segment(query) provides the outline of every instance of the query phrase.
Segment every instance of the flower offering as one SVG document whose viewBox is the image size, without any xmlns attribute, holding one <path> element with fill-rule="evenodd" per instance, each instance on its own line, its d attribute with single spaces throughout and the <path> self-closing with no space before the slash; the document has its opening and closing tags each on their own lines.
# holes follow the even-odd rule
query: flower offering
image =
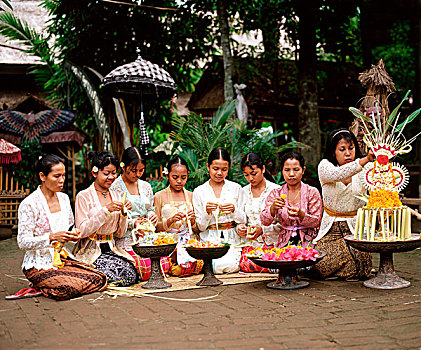
<svg viewBox="0 0 421 350">
<path fill-rule="evenodd" d="M 212 243 L 208 241 L 198 241 L 195 239 L 190 239 L 187 243 L 186 247 L 193 248 L 210 248 L 221 247 L 229 245 L 228 243 Z"/>
<path fill-rule="evenodd" d="M 247 256 L 249 258 L 259 258 L 263 260 L 272 261 L 291 261 L 310 260 L 315 261 L 320 252 L 310 247 L 295 246 L 289 245 L 282 248 L 272 248 L 263 250 L 262 248 L 258 247 L 250 251 Z"/>
<path fill-rule="evenodd" d="M 144 246 L 173 244 L 177 242 L 177 238 L 175 234 L 163 232 L 156 233 L 154 232 L 155 233 L 150 233 L 145 235 L 144 237 L 139 239 L 138 244 Z"/>
</svg>

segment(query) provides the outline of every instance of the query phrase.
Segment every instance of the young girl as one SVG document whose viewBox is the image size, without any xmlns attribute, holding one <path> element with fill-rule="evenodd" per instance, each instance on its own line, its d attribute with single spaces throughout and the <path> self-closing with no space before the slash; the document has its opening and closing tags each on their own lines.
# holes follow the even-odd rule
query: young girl
<svg viewBox="0 0 421 350">
<path fill-rule="evenodd" d="M 209 180 L 195 189 L 193 193 L 193 203 L 196 215 L 197 226 L 201 232 L 200 235 L 201 239 L 217 243 L 224 242 L 230 243 L 231 247 L 226 255 L 219 259 L 213 260 L 213 264 L 214 272 L 218 274 L 227 273 L 233 273 L 239 271 L 239 265 L 241 254 L 241 249 L 234 246 L 244 241 L 238 234 L 236 230 L 237 224 L 246 224 L 246 217 L 244 211 L 240 210 L 243 197 L 240 185 L 236 183 L 226 180 L 230 165 L 230 156 L 224 149 L 216 148 L 209 154 L 207 168 L 210 176 Z M 216 215 L 218 218 L 218 227 L 216 227 Z"/>
<path fill-rule="evenodd" d="M 131 203 L 127 201 L 123 204 L 121 195 L 110 188 L 115 179 L 119 163 L 117 158 L 108 152 L 90 152 L 88 155 L 92 162 L 92 174 L 95 180 L 89 188 L 78 193 L 76 198 L 75 211 L 76 227 L 80 230 L 82 239 L 74 246 L 74 253 L 77 258 L 93 266 L 107 276 L 108 282 L 113 282 L 125 287 L 136 282 L 140 279 L 135 267 L 133 258 L 127 253 L 116 245 L 115 240 L 125 234 L 127 229 L 127 213 L 126 209 L 131 207 Z"/>
<path fill-rule="evenodd" d="M 302 182 L 302 177 L 305 171 L 304 160 L 301 154 L 290 152 L 282 156 L 280 162 L 283 176 L 286 182 L 283 186 L 272 191 L 266 199 L 265 207 L 260 216 L 262 224 L 266 226 L 272 224 L 275 218 L 278 219 L 281 226 L 277 242 L 275 247 L 281 247 L 285 246 L 290 242 L 296 245 L 299 243 L 305 246 L 316 237 L 321 220 L 322 212 L 322 204 L 321 197 L 317 189 Z"/>
<path fill-rule="evenodd" d="M 168 163 L 166 176 L 170 185 L 165 189 L 155 194 L 154 201 L 155 210 L 158 217 L 157 230 L 169 232 L 178 234 L 178 241 L 176 255 L 172 259 L 171 263 L 170 274 L 177 276 L 186 276 L 199 273 L 203 265 L 203 261 L 197 261 L 188 254 L 183 246 L 192 238 L 186 219 L 190 221 L 191 232 L 198 233 L 199 231 L 196 224 L 195 216 L 192 204 L 192 192 L 188 191 L 184 188 L 188 178 L 188 166 L 186 161 L 182 158 L 177 156 Z"/>
<path fill-rule="evenodd" d="M 348 129 L 339 129 L 331 132 L 328 137 L 324 160 L 319 163 L 318 172 L 323 194 L 324 212 L 319 233 L 315 240 L 317 249 L 324 250 L 327 254 L 324 259 L 312 267 L 319 277 L 328 278 L 340 278 L 350 280 L 366 279 L 370 274 L 372 266 L 371 254 L 358 251 L 348 245 L 343 237 L 354 233 L 355 222 L 357 210 L 365 204 L 354 195 L 361 195 L 363 184 L 359 177 L 359 173 L 364 165 L 376 158 L 370 149 L 367 157 L 362 157 L 356 138 Z"/>
<path fill-rule="evenodd" d="M 251 233 L 247 231 L 247 226 L 243 224 L 237 226 L 237 231 L 240 237 L 246 237 L 254 242 L 251 245 L 243 248 L 240 263 L 240 269 L 245 272 L 258 272 L 267 270 L 256 265 L 246 257 L 247 253 L 255 247 L 260 247 L 264 248 L 273 247 L 278 238 L 280 227 L 278 223 L 274 223 L 268 226 L 262 226 L 260 218 L 260 213 L 265 207 L 265 201 L 270 192 L 281 187 L 268 179 L 273 180 L 271 175 L 267 172 L 263 161 L 260 156 L 254 153 L 249 153 L 242 158 L 241 166 L 244 176 L 249 183 L 242 190 L 245 199 L 241 208 L 245 212 L 247 219 L 247 225 L 252 229 Z"/>
<path fill-rule="evenodd" d="M 143 175 L 145 170 L 145 161 L 142 155 L 141 150 L 137 147 L 129 147 L 123 153 L 120 164 L 122 168 L 123 172 L 113 184 L 111 188 L 116 191 L 122 196 L 126 193 L 127 199 L 131 202 L 132 206 L 128 213 L 128 221 L 127 230 L 124 236 L 116 240 L 116 245 L 130 255 L 135 262 L 136 268 L 140 274 L 141 280 L 149 280 L 151 273 L 151 263 L 149 258 L 141 258 L 133 251 L 132 244 L 134 244 L 132 231 L 143 218 L 147 218 L 156 226 L 159 217 L 155 214 L 153 192 L 151 186 L 146 182 L 140 179 Z M 169 269 L 169 259 L 166 257 L 161 258 L 161 266 L 165 274 Z"/>
<path fill-rule="evenodd" d="M 76 297 L 89 293 L 106 289 L 107 283 L 106 276 L 88 265 L 77 261 L 60 256 L 61 245 L 70 241 L 75 241 L 79 240 L 79 234 L 71 229 L 74 222 L 73 214 L 68 196 L 62 192 L 65 176 L 65 167 L 62 159 L 55 155 L 45 155 L 38 161 L 37 168 L 42 184 L 20 204 L 17 241 L 20 248 L 26 251 L 22 266 L 24 274 L 36 290 L 28 287 L 7 299 L 17 299 L 21 297 L 38 296 L 41 292 L 44 296 L 58 300 L 64 300 Z M 63 247 L 61 253 L 68 254 Z"/>
</svg>

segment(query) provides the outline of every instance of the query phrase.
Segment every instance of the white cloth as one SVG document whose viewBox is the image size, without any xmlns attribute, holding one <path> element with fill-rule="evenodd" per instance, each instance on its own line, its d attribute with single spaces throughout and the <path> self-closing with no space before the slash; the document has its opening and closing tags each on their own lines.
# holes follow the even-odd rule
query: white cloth
<svg viewBox="0 0 421 350">
<path fill-rule="evenodd" d="M 258 198 L 254 198 L 251 189 L 251 185 L 249 184 L 242 188 L 245 200 L 242 209 L 246 215 L 248 225 L 256 225 L 262 227 L 263 233 L 254 243 L 259 243 L 256 245 L 262 247 L 265 242 L 268 245 L 273 245 L 277 242 L 281 226 L 277 220 L 272 224 L 268 226 L 263 226 L 261 222 L 260 217 L 261 212 L 265 209 L 265 203 L 268 196 L 273 189 L 282 187 L 265 179 L 266 183 L 266 187 L 265 189 Z"/>
<path fill-rule="evenodd" d="M 219 198 L 216 198 L 215 194 L 208 181 L 196 188 L 193 192 L 193 204 L 196 217 L 196 222 L 199 229 L 201 231 L 200 236 L 202 240 L 218 243 L 226 242 L 232 245 L 225 256 L 219 259 L 213 260 L 213 266 L 214 272 L 218 274 L 227 273 L 233 273 L 239 271 L 239 264 L 241 256 L 241 248 L 235 248 L 234 246 L 244 241 L 237 233 L 236 228 L 224 230 L 219 230 L 219 236 L 217 230 L 208 230 L 209 225 L 216 224 L 215 216 L 206 212 L 206 203 L 211 202 L 221 204 L 233 204 L 235 207 L 235 212 L 227 214 L 221 211 L 218 217 L 218 224 L 235 221 L 238 224 L 246 224 L 246 215 L 242 209 L 244 200 L 244 194 L 239 184 L 228 180 L 223 180 L 225 181 Z"/>
<path fill-rule="evenodd" d="M 47 201 L 39 186 L 39 188 L 21 202 L 18 211 L 18 232 L 17 241 L 19 248 L 26 251 L 22 266 L 23 269 L 29 269 L 34 267 L 39 270 L 43 269 L 47 270 L 52 268 L 57 269 L 53 265 L 54 248 L 52 246 L 49 238 L 49 234 L 61 231 L 67 231 L 74 223 L 74 219 L 69 198 L 66 194 L 59 192 L 57 194 L 60 206 L 60 211 L 52 214 L 49 209 Z"/>
<path fill-rule="evenodd" d="M 361 166 L 358 159 L 350 163 L 340 166 L 336 166 L 331 163 L 327 159 L 323 159 L 319 164 L 318 169 L 319 180 L 322 187 L 322 192 L 323 204 L 328 208 L 340 212 L 352 212 L 362 207 L 365 203 L 354 196 L 361 195 L 363 188 L 363 184 L 358 173 L 362 170 Z M 335 221 L 346 221 L 351 232 L 354 233 L 354 229 L 356 221 L 356 217 L 347 218 L 331 216 L 324 211 L 319 232 L 314 242 L 316 242 L 326 235 Z M 345 185 L 341 182 L 349 177 L 353 177 L 351 183 Z"/>
</svg>

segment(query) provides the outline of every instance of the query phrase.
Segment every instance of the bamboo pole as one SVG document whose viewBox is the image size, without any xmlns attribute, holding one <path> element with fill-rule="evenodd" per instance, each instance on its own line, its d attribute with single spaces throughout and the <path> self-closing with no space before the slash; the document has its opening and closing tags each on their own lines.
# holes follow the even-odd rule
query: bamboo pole
<svg viewBox="0 0 421 350">
<path fill-rule="evenodd" d="M 73 204 L 75 203 L 76 193 L 76 184 L 75 167 L 75 155 L 74 146 L 71 147 L 72 166 L 72 190 L 73 200 Z"/>
</svg>

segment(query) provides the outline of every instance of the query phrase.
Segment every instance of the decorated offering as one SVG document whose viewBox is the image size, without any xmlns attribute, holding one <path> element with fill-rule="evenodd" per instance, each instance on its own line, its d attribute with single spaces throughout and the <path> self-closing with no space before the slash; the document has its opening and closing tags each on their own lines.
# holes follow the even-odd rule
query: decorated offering
<svg viewBox="0 0 421 350">
<path fill-rule="evenodd" d="M 150 246 L 165 245 L 172 244 L 176 243 L 177 239 L 176 234 L 169 233 L 165 232 L 158 232 L 160 233 L 152 232 L 154 233 L 149 233 L 144 235 L 144 237 L 139 239 L 139 240 L 136 244 L 143 246 Z"/>
<path fill-rule="evenodd" d="M 290 245 L 282 248 L 272 248 L 263 250 L 262 248 L 258 247 L 250 251 L 247 256 L 249 258 L 259 258 L 266 261 L 294 261 L 309 260 L 316 261 L 320 254 L 318 251 L 310 247 L 294 246 Z"/>
<path fill-rule="evenodd" d="M 227 243 L 214 243 L 207 241 L 198 241 L 195 239 L 191 239 L 187 242 L 186 247 L 193 248 L 209 248 L 220 247 L 229 246 L 229 244 Z"/>
<path fill-rule="evenodd" d="M 401 103 L 395 108 L 389 116 L 381 114 L 381 109 L 378 105 L 365 115 L 357 109 L 351 107 L 350 111 L 361 121 L 365 129 L 364 141 L 376 156 L 376 161 L 366 165 L 361 173 L 363 181 L 369 192 L 367 205 L 357 211 L 357 218 L 354 238 L 359 240 L 374 241 L 401 241 L 411 239 L 411 213 L 409 208 L 402 205 L 399 199 L 399 192 L 408 184 L 408 170 L 400 164 L 390 162 L 392 158 L 399 154 L 405 154 L 412 150 L 411 144 L 420 133 L 408 140 L 404 137 L 402 133 L 406 125 L 414 119 L 420 113 L 421 108 L 411 114 L 402 122 L 398 124 L 399 117 L 398 110 L 408 96 L 409 90 Z"/>
</svg>

